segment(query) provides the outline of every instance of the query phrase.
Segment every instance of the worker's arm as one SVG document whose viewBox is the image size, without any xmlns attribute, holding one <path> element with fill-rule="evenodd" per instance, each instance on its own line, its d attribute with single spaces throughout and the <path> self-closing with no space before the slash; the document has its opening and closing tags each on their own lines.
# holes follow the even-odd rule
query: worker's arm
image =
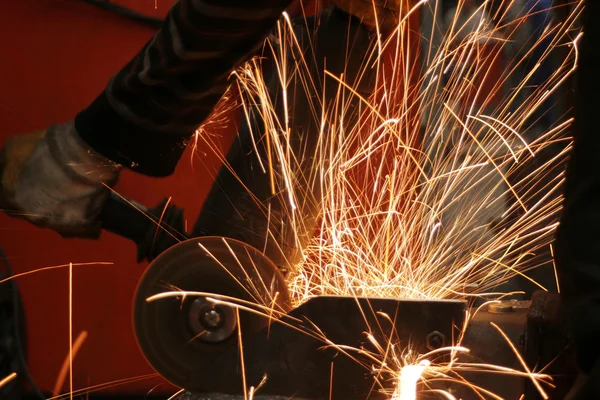
<svg viewBox="0 0 600 400">
<path fill-rule="evenodd" d="M 182 154 L 188 139 L 208 116 L 227 88 L 231 71 L 259 49 L 263 41 L 291 0 L 181 0 L 173 7 L 160 30 L 123 70 L 113 77 L 102 94 L 75 118 L 75 127 L 80 136 L 99 153 L 116 162 L 141 173 L 154 176 L 165 176 L 171 174 Z"/>
<path fill-rule="evenodd" d="M 0 156 L 0 208 L 36 224 L 53 229 L 64 235 L 95 236 L 99 231 L 97 218 L 110 186 L 117 180 L 121 166 L 152 176 L 165 176 L 172 173 L 185 148 L 187 140 L 208 116 L 225 91 L 232 70 L 259 49 L 266 35 L 292 0 L 179 0 L 171 10 L 162 27 L 125 68 L 115 75 L 106 88 L 91 105 L 77 115 L 75 120 L 34 134 L 16 136 L 5 143 Z"/>
<path fill-rule="evenodd" d="M 575 89 L 576 99 L 573 148 L 566 173 L 563 214 L 559 225 L 555 247 L 555 262 L 560 281 L 561 294 L 567 311 L 581 377 L 576 386 L 566 399 L 575 400 L 600 399 L 600 312 L 600 137 L 598 133 L 598 118 L 600 83 L 598 68 L 600 61 L 600 51 L 598 44 L 600 37 L 600 27 L 597 22 L 600 15 L 600 1 L 587 1 L 583 19 L 584 35 L 579 47 Z"/>
</svg>

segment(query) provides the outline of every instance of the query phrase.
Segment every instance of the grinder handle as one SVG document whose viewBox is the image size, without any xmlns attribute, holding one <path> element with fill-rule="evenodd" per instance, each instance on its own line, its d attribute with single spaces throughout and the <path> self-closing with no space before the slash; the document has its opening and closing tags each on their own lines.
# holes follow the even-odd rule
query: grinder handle
<svg viewBox="0 0 600 400">
<path fill-rule="evenodd" d="M 133 241 L 138 245 L 138 263 L 146 259 L 150 261 L 170 247 L 189 237 L 185 232 L 185 222 L 182 209 L 170 203 L 169 199 L 165 199 L 157 206 L 150 209 L 134 201 L 111 192 L 108 197 L 99 218 L 103 229 Z"/>
<path fill-rule="evenodd" d="M 122 197 L 112 191 L 103 207 L 100 217 L 100 221 L 103 229 L 136 242 L 144 238 L 153 223 L 148 217 L 148 208 L 132 200 Z"/>
</svg>

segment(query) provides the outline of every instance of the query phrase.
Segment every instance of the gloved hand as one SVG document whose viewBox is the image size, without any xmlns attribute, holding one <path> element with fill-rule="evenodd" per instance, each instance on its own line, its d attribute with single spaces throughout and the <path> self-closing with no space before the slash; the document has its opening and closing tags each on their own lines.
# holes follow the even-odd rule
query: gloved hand
<svg viewBox="0 0 600 400">
<path fill-rule="evenodd" d="M 92 150 L 77 134 L 73 122 L 51 126 L 48 130 L 13 137 L 6 141 L 0 153 L 0 208 L 11 216 L 23 218 L 38 226 L 53 229 L 65 237 L 79 237 L 94 238 L 100 234 L 100 224 L 97 218 L 110 190 L 107 186 L 113 186 L 118 179 L 120 167 Z"/>
</svg>

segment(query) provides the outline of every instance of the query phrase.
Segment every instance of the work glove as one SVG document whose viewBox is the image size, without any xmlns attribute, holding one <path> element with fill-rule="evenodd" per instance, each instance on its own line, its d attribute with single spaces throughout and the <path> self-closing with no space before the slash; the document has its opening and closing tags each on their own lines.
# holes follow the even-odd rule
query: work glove
<svg viewBox="0 0 600 400">
<path fill-rule="evenodd" d="M 119 175 L 120 167 L 91 149 L 78 135 L 72 121 L 61 125 L 54 125 L 44 131 L 12 137 L 6 141 L 0 153 L 0 208 L 11 216 L 23 218 L 40 227 L 50 228 L 65 237 L 96 238 L 100 232 L 100 224 L 98 217 L 109 193 L 109 187 L 115 184 Z"/>
</svg>

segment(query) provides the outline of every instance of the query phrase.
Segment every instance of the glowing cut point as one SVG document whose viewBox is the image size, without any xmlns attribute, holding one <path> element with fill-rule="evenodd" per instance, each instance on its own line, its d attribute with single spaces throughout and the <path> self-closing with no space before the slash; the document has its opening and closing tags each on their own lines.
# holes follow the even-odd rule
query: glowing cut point
<svg viewBox="0 0 600 400">
<path fill-rule="evenodd" d="M 391 400 L 417 400 L 417 383 L 421 378 L 426 368 L 430 366 L 430 362 L 427 360 L 423 360 L 418 364 L 412 365 L 408 365 L 402 368 L 400 372 L 398 385 Z"/>
</svg>

